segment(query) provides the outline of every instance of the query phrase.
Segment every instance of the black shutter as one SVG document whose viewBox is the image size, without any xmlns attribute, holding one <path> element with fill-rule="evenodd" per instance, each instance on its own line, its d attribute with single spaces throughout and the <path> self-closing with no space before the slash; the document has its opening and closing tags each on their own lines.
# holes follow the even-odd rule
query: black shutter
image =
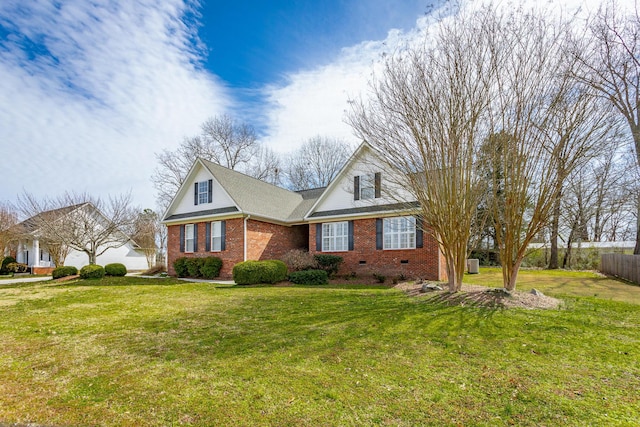
<svg viewBox="0 0 640 427">
<path fill-rule="evenodd" d="M 193 228 L 194 236 L 193 241 L 194 239 L 194 252 L 197 252 L 198 250 L 198 224 L 193 224 Z"/>
<path fill-rule="evenodd" d="M 221 251 L 227 250 L 226 249 L 226 221 L 222 220 L 224 221 L 221 221 Z"/>
<path fill-rule="evenodd" d="M 360 198 L 360 177 L 358 176 L 354 176 L 354 200 L 359 200 Z"/>
<path fill-rule="evenodd" d="M 375 184 L 375 198 L 380 198 L 381 196 L 381 174 L 380 172 L 376 172 L 374 176 Z"/>
<path fill-rule="evenodd" d="M 205 233 L 206 237 L 205 246 L 205 251 L 207 252 L 211 251 L 211 222 L 207 222 L 205 225 Z"/>
<path fill-rule="evenodd" d="M 423 248 L 424 243 L 423 242 L 423 223 L 420 217 L 416 215 L 416 231 L 415 229 L 416 248 Z"/>
<path fill-rule="evenodd" d="M 197 181 L 194 185 L 194 205 L 198 205 L 198 184 Z"/>
<path fill-rule="evenodd" d="M 376 219 L 376 250 L 382 250 L 383 248 L 383 219 Z"/>
<path fill-rule="evenodd" d="M 322 224 L 317 222 L 316 227 L 316 251 L 322 251 Z"/>
<path fill-rule="evenodd" d="M 350 251 L 354 250 L 354 222 L 349 220 L 348 225 L 348 250 Z"/>
<path fill-rule="evenodd" d="M 212 179 L 211 179 L 209 180 L 208 181 L 208 203 L 212 203 Z"/>
<path fill-rule="evenodd" d="M 185 225 L 180 225 L 180 252 L 184 253 L 185 251 Z"/>
</svg>

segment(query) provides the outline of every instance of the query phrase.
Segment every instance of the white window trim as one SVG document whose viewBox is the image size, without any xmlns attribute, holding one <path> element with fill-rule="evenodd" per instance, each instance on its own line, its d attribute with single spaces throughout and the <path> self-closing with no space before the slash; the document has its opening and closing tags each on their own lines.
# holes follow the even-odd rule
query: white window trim
<svg viewBox="0 0 640 427">
<path fill-rule="evenodd" d="M 370 200 L 375 199 L 375 173 L 371 173 L 367 174 L 360 175 L 359 184 L 360 200 Z"/>
<path fill-rule="evenodd" d="M 409 250 L 416 249 L 416 221 L 415 217 L 409 216 L 404 216 L 400 217 L 383 218 L 383 250 Z M 401 231 L 400 229 L 389 232 L 388 229 L 388 225 L 390 221 L 394 221 L 398 226 L 401 219 L 409 220 L 409 221 L 413 227 L 409 227 L 407 231 Z M 396 236 L 397 248 L 387 244 L 387 236 Z M 402 236 L 407 236 L 406 241 L 409 244 L 405 247 L 401 247 Z"/>
<path fill-rule="evenodd" d="M 211 240 L 210 244 L 211 252 L 222 252 L 222 221 L 212 221 L 211 224 Z M 219 248 L 216 248 L 214 241 L 215 238 L 219 238 L 218 243 Z"/>
<path fill-rule="evenodd" d="M 322 225 L 322 252 L 348 252 L 349 248 L 349 225 L 348 221 L 324 223 Z M 340 241 L 344 245 L 344 249 L 337 249 L 337 242 Z M 341 228 L 344 233 L 339 235 L 335 233 Z"/>
<path fill-rule="evenodd" d="M 184 235 L 185 241 L 184 243 L 185 253 L 193 253 L 194 251 L 195 245 L 195 241 L 194 224 L 185 224 L 185 231 Z M 189 245 L 188 242 L 191 241 L 191 249 L 189 249 Z"/>
<path fill-rule="evenodd" d="M 210 181 L 206 180 L 204 181 L 200 181 L 196 184 L 198 184 L 198 205 L 205 204 L 209 203 L 208 198 L 209 186 L 209 182 Z M 203 189 L 204 186 L 204 191 Z"/>
</svg>

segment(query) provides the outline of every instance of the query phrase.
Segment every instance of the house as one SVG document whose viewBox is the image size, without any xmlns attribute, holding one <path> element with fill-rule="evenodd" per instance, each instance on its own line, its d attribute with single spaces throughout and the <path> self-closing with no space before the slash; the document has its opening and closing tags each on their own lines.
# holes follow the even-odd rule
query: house
<svg viewBox="0 0 640 427">
<path fill-rule="evenodd" d="M 346 163 L 335 179 L 325 188 L 293 192 L 267 183 L 203 159 L 197 159 L 164 215 L 163 221 L 168 227 L 168 266 L 170 274 L 175 274 L 172 263 L 179 257 L 219 256 L 223 261 L 221 277 L 230 277 L 234 264 L 247 260 L 279 259 L 291 249 L 302 249 L 314 254 L 318 253 L 340 255 L 344 260 L 338 274 L 370 275 L 374 273 L 390 276 L 420 277 L 431 280 L 445 279 L 445 263 L 437 242 L 429 233 L 423 232 L 425 226 L 417 216 L 417 204 L 411 200 L 409 194 L 387 177 L 385 169 L 374 151 L 367 143 L 363 143 Z"/>
<path fill-rule="evenodd" d="M 71 248 L 61 249 L 60 245 L 56 244 L 45 237 L 45 224 L 57 224 L 64 223 L 71 224 L 72 218 L 80 216 L 99 218 L 95 225 L 109 220 L 90 203 L 84 203 L 43 212 L 14 226 L 14 235 L 17 236 L 13 246 L 13 254 L 17 262 L 27 264 L 33 274 L 50 274 L 55 267 L 55 259 L 57 255 L 61 257 L 65 266 L 73 266 L 79 269 L 88 264 L 89 260 L 87 253 Z M 103 266 L 112 263 L 123 263 L 129 271 L 148 269 L 145 255 L 135 243 L 125 234 L 118 230 L 105 246 L 97 248 L 97 255 L 96 263 Z"/>
</svg>

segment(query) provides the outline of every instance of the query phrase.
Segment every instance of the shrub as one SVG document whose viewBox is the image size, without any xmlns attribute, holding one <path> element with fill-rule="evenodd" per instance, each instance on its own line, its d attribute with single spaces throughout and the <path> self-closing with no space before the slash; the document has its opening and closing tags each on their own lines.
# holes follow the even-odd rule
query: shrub
<svg viewBox="0 0 640 427">
<path fill-rule="evenodd" d="M 318 265 L 313 255 L 307 251 L 299 249 L 289 250 L 282 258 L 282 261 L 286 264 L 289 270 L 293 272 L 313 269 L 317 269 Z"/>
<path fill-rule="evenodd" d="M 204 258 L 203 264 L 201 268 L 200 267 L 200 272 L 203 277 L 207 279 L 212 279 L 219 276 L 220 271 L 222 267 L 222 261 L 220 258 L 211 256 Z"/>
<path fill-rule="evenodd" d="M 105 265 L 104 269 L 105 271 L 105 275 L 110 276 L 125 276 L 127 272 L 126 266 L 120 263 L 113 263 Z"/>
<path fill-rule="evenodd" d="M 188 258 L 184 257 L 181 257 L 176 259 L 173 264 L 177 277 L 187 277 L 189 274 L 187 266 L 187 262 Z"/>
<path fill-rule="evenodd" d="M 0 274 L 7 274 L 10 272 L 7 267 L 8 264 L 17 263 L 16 259 L 10 256 L 8 256 L 3 259 L 1 264 L 0 267 Z"/>
<path fill-rule="evenodd" d="M 53 279 L 57 279 L 60 278 L 74 275 L 78 274 L 78 271 L 76 267 L 72 266 L 63 266 L 61 267 L 55 268 L 52 273 Z"/>
<path fill-rule="evenodd" d="M 99 279 L 103 278 L 105 274 L 105 270 L 103 266 L 97 265 L 87 265 L 82 267 L 80 271 L 80 277 L 83 279 Z"/>
<path fill-rule="evenodd" d="M 328 283 L 328 273 L 324 270 L 305 270 L 303 271 L 297 271 L 293 272 L 289 275 L 289 279 L 292 283 L 306 285 L 322 285 Z"/>
<path fill-rule="evenodd" d="M 243 285 L 266 283 L 272 284 L 286 279 L 287 275 L 287 266 L 282 261 L 276 260 L 266 260 L 264 261 L 247 261 L 236 264 L 233 268 L 232 272 L 234 281 L 238 284 Z"/>
<path fill-rule="evenodd" d="M 374 278 L 376 279 L 378 283 L 385 283 L 386 279 L 386 276 L 382 274 L 377 273 L 373 273 Z"/>
<path fill-rule="evenodd" d="M 197 278 L 202 276 L 201 272 L 201 268 L 204 264 L 204 258 L 187 258 L 186 265 L 189 277 Z"/>
<path fill-rule="evenodd" d="M 316 254 L 314 257 L 319 267 L 327 272 L 329 277 L 330 277 L 337 273 L 340 265 L 343 261 L 343 258 L 339 256 L 327 254 Z"/>
<path fill-rule="evenodd" d="M 8 263 L 6 266 L 7 271 L 13 273 L 24 273 L 28 271 L 28 266 L 29 265 L 21 263 L 13 262 L 12 263 Z"/>
</svg>

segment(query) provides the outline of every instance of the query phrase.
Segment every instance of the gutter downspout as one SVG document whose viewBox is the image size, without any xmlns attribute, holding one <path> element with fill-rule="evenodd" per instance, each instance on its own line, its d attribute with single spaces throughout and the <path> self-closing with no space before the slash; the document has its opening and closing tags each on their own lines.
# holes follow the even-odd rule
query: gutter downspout
<svg viewBox="0 0 640 427">
<path fill-rule="evenodd" d="M 244 239 L 244 243 L 243 245 L 244 249 L 243 260 L 247 262 L 247 223 L 251 216 L 250 214 L 246 214 L 248 215 L 244 217 L 243 225 L 243 229 L 244 233 L 243 232 Z"/>
</svg>

